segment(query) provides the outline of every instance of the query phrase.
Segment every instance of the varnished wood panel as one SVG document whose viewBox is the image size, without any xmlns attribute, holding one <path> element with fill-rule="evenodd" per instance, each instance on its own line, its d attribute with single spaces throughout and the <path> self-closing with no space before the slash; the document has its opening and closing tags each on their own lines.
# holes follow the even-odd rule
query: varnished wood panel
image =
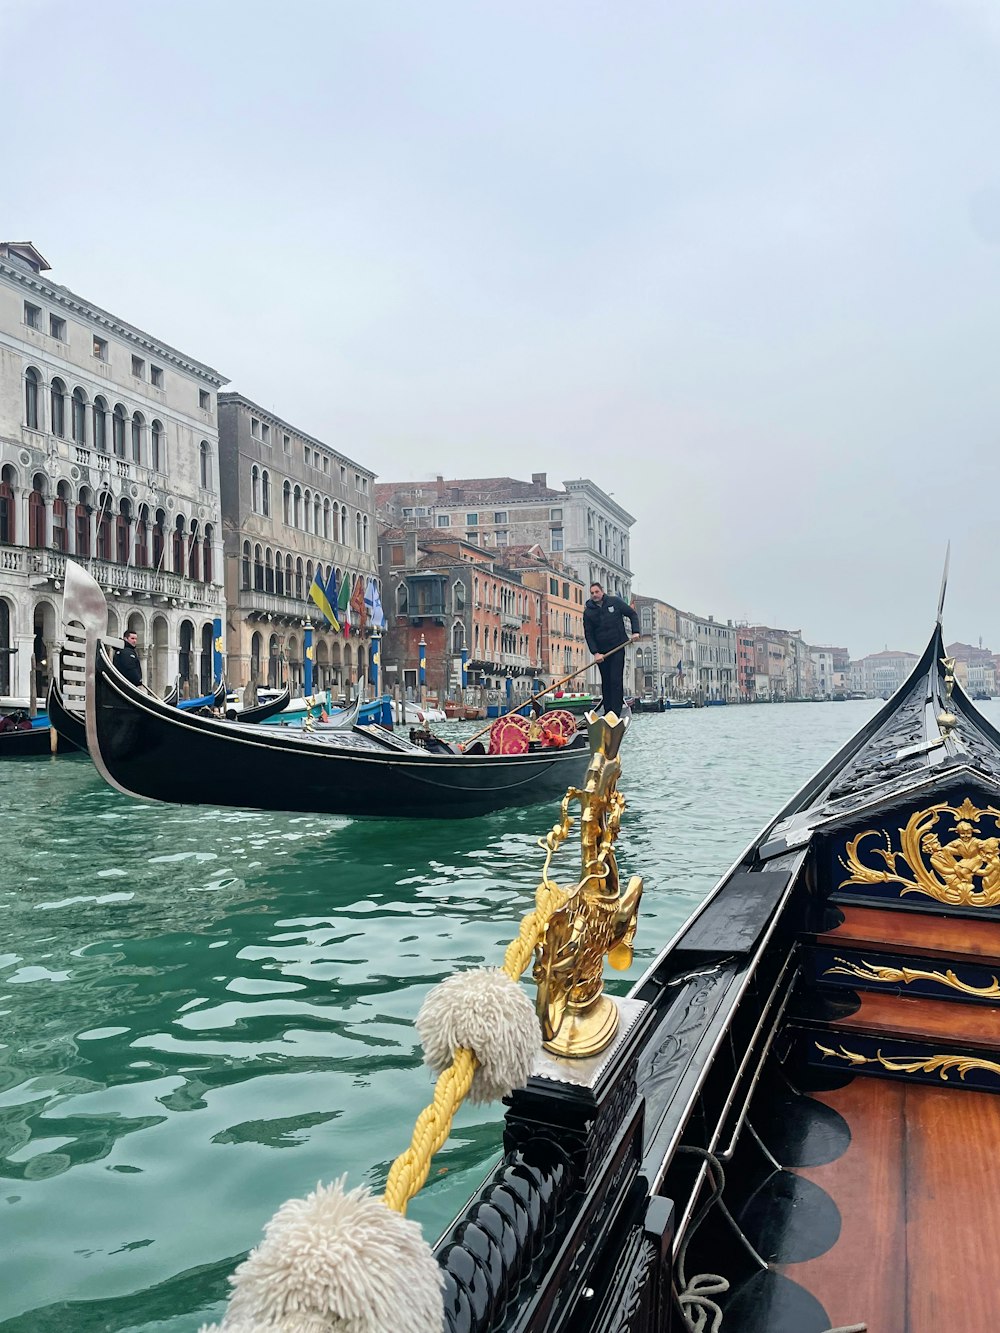
<svg viewBox="0 0 1000 1333">
<path fill-rule="evenodd" d="M 844 1088 L 816 1096 L 847 1119 L 853 1139 L 844 1154 L 833 1162 L 798 1172 L 826 1190 L 841 1211 L 841 1237 L 827 1253 L 803 1263 L 783 1265 L 781 1271 L 820 1299 L 834 1325 L 865 1321 L 870 1333 L 994 1333 L 1000 1323 L 997 1275 L 1000 1270 L 1000 1096 L 859 1077 Z"/>
<path fill-rule="evenodd" d="M 991 1050 L 1000 1050 L 1000 1011 L 998 1007 L 902 996 L 892 993 L 860 993 L 860 1006 L 855 1013 L 837 1018 L 830 1027 L 839 1032 L 854 1030 L 901 1037 L 908 1037 Z"/>
<path fill-rule="evenodd" d="M 923 956 L 959 959 L 965 957 L 1000 963 L 1000 922 L 862 907 L 840 906 L 845 920 L 834 929 L 818 937 L 819 942 L 837 947 L 858 946 Z"/>
<path fill-rule="evenodd" d="M 904 1207 L 905 1171 L 903 1117 L 906 1086 L 888 1080 L 858 1077 L 842 1089 L 816 1096 L 847 1119 L 852 1137 L 846 1152 L 832 1163 L 797 1171 L 830 1194 L 842 1214 L 841 1238 L 828 1252 L 806 1262 L 781 1266 L 781 1271 L 811 1292 L 824 1305 L 833 1327 L 866 1321 L 871 1333 L 904 1333 L 906 1312 L 905 1212 Z"/>
<path fill-rule="evenodd" d="M 947 1089 L 906 1087 L 906 1112 L 908 1129 L 906 1246 L 910 1278 L 909 1333 L 940 1333 L 951 1328 L 966 1333 L 996 1333 L 1000 1316 L 1000 1098 L 980 1093 L 955 1094 Z"/>
</svg>

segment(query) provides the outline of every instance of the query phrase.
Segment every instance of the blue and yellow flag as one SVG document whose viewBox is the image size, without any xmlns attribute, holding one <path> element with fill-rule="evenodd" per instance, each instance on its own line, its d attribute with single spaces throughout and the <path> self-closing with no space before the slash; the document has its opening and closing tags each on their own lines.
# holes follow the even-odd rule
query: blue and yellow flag
<svg viewBox="0 0 1000 1333">
<path fill-rule="evenodd" d="M 334 609 L 331 607 L 323 577 L 322 566 L 318 565 L 309 592 L 309 596 L 323 614 L 327 621 L 336 629 L 340 628 Z"/>
</svg>

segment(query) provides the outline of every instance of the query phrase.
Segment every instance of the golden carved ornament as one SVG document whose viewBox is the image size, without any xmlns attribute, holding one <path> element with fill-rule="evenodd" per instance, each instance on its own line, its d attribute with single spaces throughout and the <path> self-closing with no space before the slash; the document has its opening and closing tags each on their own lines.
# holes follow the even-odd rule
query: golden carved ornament
<svg viewBox="0 0 1000 1333">
<path fill-rule="evenodd" d="M 540 1018 L 544 1047 L 553 1054 L 574 1058 L 590 1057 L 605 1049 L 614 1038 L 619 1022 L 618 1008 L 603 992 L 604 957 L 617 971 L 631 966 L 642 882 L 636 875 L 621 892 L 614 847 L 626 801 L 616 787 L 621 770 L 619 750 L 625 731 L 624 720 L 588 716 L 588 726 L 592 755 L 582 789 L 570 788 L 561 804 L 561 819 L 540 843 L 547 853 L 542 873 L 542 886 L 557 888 L 548 876 L 553 856 L 570 834 L 574 821 L 570 806 L 580 805 L 581 877 L 576 884 L 565 890 L 566 901 L 551 915 L 537 949 L 533 973 L 537 986 L 536 1009 Z"/>
<path fill-rule="evenodd" d="M 859 964 L 837 957 L 837 966 L 827 969 L 824 975 L 844 975 L 866 981 L 890 984 L 909 984 L 919 981 L 933 982 L 969 995 L 981 998 L 1000 998 L 1000 980 L 993 976 L 989 985 L 978 987 L 962 981 L 952 969 L 943 972 L 904 967 L 894 967 L 872 964 L 865 961 Z"/>
<path fill-rule="evenodd" d="M 914 1073 L 937 1073 L 943 1082 L 947 1082 L 949 1073 L 956 1070 L 964 1082 L 967 1072 L 974 1071 L 990 1073 L 1000 1076 L 1000 1064 L 979 1057 L 939 1054 L 915 1057 L 911 1059 L 894 1059 L 883 1056 L 879 1050 L 874 1056 L 867 1056 L 847 1050 L 842 1045 L 837 1051 L 815 1042 L 816 1047 L 825 1057 L 844 1060 L 851 1066 L 878 1065 L 889 1072 Z"/>
<path fill-rule="evenodd" d="M 917 892 L 949 906 L 987 908 L 1000 905 L 1000 811 L 991 806 L 979 810 L 968 797 L 957 807 L 944 802 L 914 813 L 900 833 L 900 851 L 894 851 L 888 832 L 868 829 L 846 843 L 846 859 L 840 861 L 850 875 L 839 885 L 899 884 L 901 896 Z M 866 848 L 867 859 L 880 858 L 885 868 L 863 863 L 861 845 L 865 839 L 881 836 L 886 840 L 885 848 Z M 954 816 L 954 836 L 943 844 L 936 829 L 943 815 Z M 984 828 L 981 821 L 990 821 Z"/>
</svg>

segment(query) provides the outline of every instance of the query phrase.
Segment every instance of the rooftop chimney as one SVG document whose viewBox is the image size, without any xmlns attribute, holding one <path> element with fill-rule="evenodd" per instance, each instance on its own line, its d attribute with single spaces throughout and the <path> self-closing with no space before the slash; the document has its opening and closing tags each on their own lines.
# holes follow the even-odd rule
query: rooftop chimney
<svg viewBox="0 0 1000 1333">
<path fill-rule="evenodd" d="M 543 472 L 537 472 L 532 474 L 532 484 L 541 488 L 547 488 L 547 473 Z"/>
</svg>

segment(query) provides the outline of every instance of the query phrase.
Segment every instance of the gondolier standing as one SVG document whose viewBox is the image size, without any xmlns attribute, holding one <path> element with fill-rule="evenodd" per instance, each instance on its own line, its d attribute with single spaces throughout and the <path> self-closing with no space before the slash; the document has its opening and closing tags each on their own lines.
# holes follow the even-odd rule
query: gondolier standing
<svg viewBox="0 0 1000 1333">
<path fill-rule="evenodd" d="M 142 672 L 140 660 L 137 651 L 137 631 L 131 630 L 124 634 L 124 646 L 116 652 L 114 659 L 114 666 L 128 681 L 137 686 L 142 686 Z"/>
<path fill-rule="evenodd" d="M 620 598 L 606 594 L 599 581 L 590 585 L 590 597 L 584 608 L 584 630 L 587 644 L 600 670 L 602 689 L 602 703 L 605 714 L 613 712 L 620 717 L 624 702 L 623 678 L 625 659 L 621 645 L 631 639 L 636 642 L 639 638 L 639 620 L 635 610 Z M 624 618 L 630 621 L 631 634 L 625 629 Z"/>
</svg>

